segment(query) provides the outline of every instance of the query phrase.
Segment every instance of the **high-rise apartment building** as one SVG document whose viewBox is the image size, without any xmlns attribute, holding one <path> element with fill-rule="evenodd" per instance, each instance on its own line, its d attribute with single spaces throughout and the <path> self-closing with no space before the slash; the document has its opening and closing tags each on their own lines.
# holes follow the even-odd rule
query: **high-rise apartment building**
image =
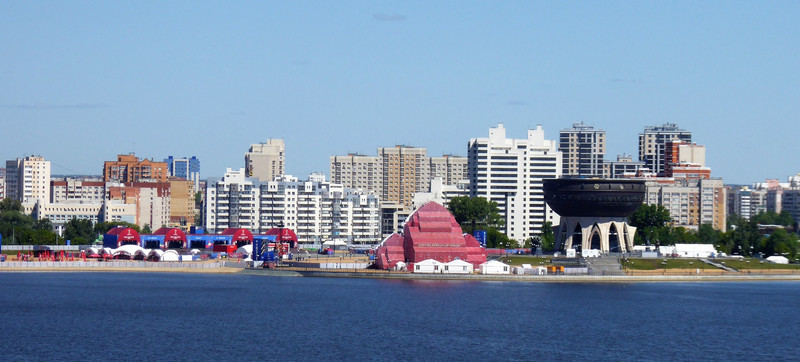
<svg viewBox="0 0 800 362">
<path fill-rule="evenodd" d="M 380 239 L 380 208 L 377 196 L 324 181 L 324 179 L 316 176 L 305 181 L 286 175 L 272 181 L 261 182 L 254 178 L 246 177 L 244 169 L 236 171 L 228 169 L 222 179 L 210 179 L 206 190 L 205 213 L 205 226 L 209 232 L 219 232 L 227 228 L 245 228 L 262 233 L 274 227 L 285 227 L 295 230 L 300 242 L 313 243 L 328 240 L 344 240 L 355 243 L 377 243 Z"/>
<path fill-rule="evenodd" d="M 606 150 L 606 134 L 604 130 L 596 129 L 592 126 L 582 123 L 574 123 L 572 129 L 564 129 L 560 131 L 559 142 L 559 150 L 562 154 L 562 174 L 566 176 L 604 177 L 604 171 L 603 161 Z"/>
<path fill-rule="evenodd" d="M 426 149 L 415 147 L 400 145 L 398 146 L 378 149 L 378 156 L 368 156 L 356 154 L 350 154 L 346 156 L 330 156 L 330 163 L 331 182 L 341 184 L 345 187 L 372 192 L 381 196 L 381 202 L 385 205 L 400 205 L 404 211 L 412 208 L 414 193 L 429 191 L 431 179 L 440 178 L 444 185 L 456 185 L 463 181 L 468 179 L 468 165 L 467 158 L 453 155 L 444 155 L 440 157 L 427 157 Z"/>
<path fill-rule="evenodd" d="M 175 158 L 170 156 L 163 161 L 167 164 L 168 171 L 168 175 L 172 177 L 177 177 L 192 181 L 195 189 L 199 189 L 200 173 L 200 161 L 194 155 L 190 158 Z"/>
<path fill-rule="evenodd" d="M 369 156 L 358 154 L 349 154 L 345 156 L 330 156 L 330 175 L 332 183 L 340 184 L 349 188 L 374 192 L 379 195 L 383 190 L 382 164 L 377 156 Z"/>
<path fill-rule="evenodd" d="M 48 203 L 50 198 L 50 187 L 51 167 L 50 162 L 39 156 L 30 156 L 20 159 L 10 160 L 6 161 L 6 176 L 5 187 L 6 197 L 17 200 L 24 204 L 34 204 L 38 202 Z"/>
<path fill-rule="evenodd" d="M 284 140 L 280 139 L 269 139 L 266 143 L 252 144 L 245 156 L 245 171 L 247 177 L 255 177 L 260 181 L 270 181 L 285 174 L 285 149 Z"/>
<path fill-rule="evenodd" d="M 738 215 L 744 219 L 748 219 L 758 214 L 766 211 L 766 190 L 754 190 L 747 186 L 727 186 L 727 211 L 728 215 Z"/>
<path fill-rule="evenodd" d="M 121 182 L 126 183 L 146 181 L 163 182 L 168 182 L 168 167 L 166 162 L 155 162 L 149 159 L 145 159 L 141 160 L 133 154 L 127 155 L 117 155 L 117 161 L 104 161 L 103 182 Z"/>
<path fill-rule="evenodd" d="M 675 124 L 665 124 L 661 126 L 651 126 L 645 127 L 644 132 L 639 134 L 639 161 L 644 162 L 647 168 L 657 175 L 664 176 L 667 162 L 666 157 L 666 142 L 673 140 L 680 140 L 691 144 L 691 132 L 681 129 Z"/>
<path fill-rule="evenodd" d="M 195 183 L 191 180 L 180 177 L 170 177 L 169 181 L 170 189 L 170 210 L 168 227 L 177 227 L 188 231 L 189 227 L 195 224 Z"/>
<path fill-rule="evenodd" d="M 440 157 L 429 157 L 428 176 L 428 183 L 436 178 L 441 179 L 442 185 L 449 186 L 457 186 L 461 181 L 468 180 L 468 159 L 464 157 L 452 155 L 444 155 Z"/>
<path fill-rule="evenodd" d="M 402 145 L 378 149 L 378 158 L 381 165 L 383 181 L 380 197 L 382 202 L 400 205 L 410 208 L 413 204 L 414 194 L 418 191 L 426 191 L 429 186 L 429 166 L 425 148 L 421 148 Z"/>
<path fill-rule="evenodd" d="M 724 231 L 726 227 L 726 210 L 727 202 L 726 189 L 721 179 L 681 179 L 657 178 L 646 181 L 647 190 L 646 203 L 663 205 L 669 212 L 674 226 L 680 226 L 690 229 L 697 230 L 701 224 L 711 224 L 715 229 Z"/>
<path fill-rule="evenodd" d="M 800 173 L 790 176 L 787 183 L 781 183 L 776 179 L 769 179 L 762 183 L 757 183 L 753 185 L 754 191 L 758 191 L 765 194 L 764 198 L 765 210 L 780 213 L 785 210 L 789 212 L 795 222 L 800 223 Z"/>
<path fill-rule="evenodd" d="M 547 205 L 544 200 L 542 179 L 557 178 L 562 175 L 562 156 L 555 141 L 545 139 L 544 131 L 541 126 L 530 130 L 526 139 L 514 139 L 506 138 L 506 131 L 500 123 L 496 128 L 490 128 L 488 138 L 474 138 L 469 141 L 468 153 L 470 189 L 470 197 L 481 197 L 497 203 L 499 210 L 505 221 L 505 234 L 519 243 L 530 237 L 540 234 L 543 224 L 548 221 L 558 226 L 560 219 Z"/>
</svg>

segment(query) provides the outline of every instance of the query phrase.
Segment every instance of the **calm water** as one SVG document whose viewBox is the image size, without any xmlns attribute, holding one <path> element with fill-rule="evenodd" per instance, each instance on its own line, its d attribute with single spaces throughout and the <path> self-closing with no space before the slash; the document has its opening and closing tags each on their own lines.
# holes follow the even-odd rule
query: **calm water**
<svg viewBox="0 0 800 362">
<path fill-rule="evenodd" d="M 800 282 L 738 283 L 549 284 L 545 283 L 402 281 L 318 278 L 284 278 L 259 276 L 110 273 L 0 273 L 0 352 L 3 360 L 444 360 L 782 360 L 800 358 Z"/>
</svg>

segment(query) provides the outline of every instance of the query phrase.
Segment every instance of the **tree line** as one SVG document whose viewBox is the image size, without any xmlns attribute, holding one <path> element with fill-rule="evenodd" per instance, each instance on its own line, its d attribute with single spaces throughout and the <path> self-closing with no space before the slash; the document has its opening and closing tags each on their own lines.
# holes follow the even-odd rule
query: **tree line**
<svg viewBox="0 0 800 362">
<path fill-rule="evenodd" d="M 711 224 L 703 224 L 699 226 L 697 231 L 687 229 L 683 227 L 671 225 L 671 218 L 667 209 L 660 205 L 652 205 L 642 204 L 629 219 L 630 224 L 637 227 L 634 244 L 641 245 L 673 245 L 677 243 L 694 244 L 713 244 L 718 251 L 731 255 L 753 256 L 760 253 L 764 256 L 781 255 L 791 259 L 798 258 L 798 224 L 791 216 L 789 212 L 785 210 L 780 213 L 770 212 L 762 212 L 748 219 L 735 215 L 729 216 L 727 220 L 727 230 L 723 231 L 714 229 Z"/>
<path fill-rule="evenodd" d="M 138 232 L 149 233 L 149 226 L 145 225 L 145 230 L 140 230 L 139 226 L 126 222 L 102 222 L 94 223 L 90 220 L 74 218 L 65 224 L 63 236 L 58 236 L 53 230 L 51 221 L 47 218 L 35 221 L 32 216 L 24 214 L 24 209 L 19 201 L 6 198 L 0 201 L 0 234 L 3 238 L 2 243 L 8 245 L 54 245 L 65 244 L 68 239 L 72 245 L 84 245 L 89 244 L 98 239 L 112 228 L 119 226 L 131 227 Z"/>
</svg>

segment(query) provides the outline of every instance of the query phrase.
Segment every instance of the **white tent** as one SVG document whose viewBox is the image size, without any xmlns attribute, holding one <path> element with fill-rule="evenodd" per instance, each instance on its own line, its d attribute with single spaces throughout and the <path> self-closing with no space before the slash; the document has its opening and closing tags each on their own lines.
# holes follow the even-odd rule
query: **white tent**
<svg viewBox="0 0 800 362">
<path fill-rule="evenodd" d="M 433 259 L 427 259 L 414 264 L 414 268 L 413 273 L 441 273 L 443 268 L 444 264 L 440 262 Z"/>
<path fill-rule="evenodd" d="M 252 244 L 248 244 L 240 247 L 235 251 L 237 252 L 235 253 L 242 254 L 243 258 L 245 261 L 252 260 L 252 256 L 253 246 Z"/>
<path fill-rule="evenodd" d="M 161 261 L 179 261 L 180 259 L 180 255 L 174 250 L 167 250 L 166 252 L 165 250 L 161 256 Z"/>
<path fill-rule="evenodd" d="M 341 240 L 328 240 L 330 241 L 325 241 L 322 245 L 324 249 L 330 248 L 334 250 L 346 250 L 347 248 L 347 244 L 345 241 Z"/>
<path fill-rule="evenodd" d="M 469 274 L 473 272 L 474 266 L 470 263 L 459 259 L 455 259 L 455 260 L 445 263 L 443 273 L 448 274 Z"/>
<path fill-rule="evenodd" d="M 113 251 L 112 255 L 115 257 L 122 256 L 126 256 L 133 259 L 137 256 L 141 256 L 143 260 L 147 252 L 143 248 L 137 245 L 133 244 L 128 244 L 119 247 Z"/>
<path fill-rule="evenodd" d="M 509 265 L 495 260 L 491 260 L 479 265 L 479 270 L 481 274 L 508 274 L 512 271 Z"/>
<path fill-rule="evenodd" d="M 146 255 L 147 260 L 156 261 L 160 261 L 164 251 L 160 249 L 149 249 L 147 256 Z"/>
<path fill-rule="evenodd" d="M 767 257 L 766 260 L 772 263 L 779 264 L 788 264 L 789 262 L 788 258 L 781 256 L 769 256 L 771 257 Z"/>
</svg>

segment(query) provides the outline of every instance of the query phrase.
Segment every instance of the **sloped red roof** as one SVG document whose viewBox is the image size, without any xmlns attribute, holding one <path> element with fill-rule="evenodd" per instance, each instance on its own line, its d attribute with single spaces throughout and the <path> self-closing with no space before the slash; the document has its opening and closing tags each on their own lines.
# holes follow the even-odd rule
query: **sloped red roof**
<svg viewBox="0 0 800 362">
<path fill-rule="evenodd" d="M 264 235 L 276 235 L 276 241 L 282 241 L 280 242 L 288 241 L 292 241 L 297 242 L 298 240 L 297 236 L 292 229 L 284 228 L 273 228 L 266 231 Z"/>
<path fill-rule="evenodd" d="M 240 228 L 228 228 L 223 231 L 220 235 L 232 235 L 232 242 L 244 241 L 253 242 L 253 235 L 249 230 Z"/>
<path fill-rule="evenodd" d="M 140 242 L 140 236 L 138 232 L 132 228 L 126 227 L 116 227 L 109 230 L 106 234 L 109 235 L 116 235 L 118 241 L 133 241 Z"/>
<path fill-rule="evenodd" d="M 160 228 L 153 233 L 153 235 L 164 235 L 165 241 L 187 241 L 186 235 L 181 229 L 175 228 Z"/>
</svg>

